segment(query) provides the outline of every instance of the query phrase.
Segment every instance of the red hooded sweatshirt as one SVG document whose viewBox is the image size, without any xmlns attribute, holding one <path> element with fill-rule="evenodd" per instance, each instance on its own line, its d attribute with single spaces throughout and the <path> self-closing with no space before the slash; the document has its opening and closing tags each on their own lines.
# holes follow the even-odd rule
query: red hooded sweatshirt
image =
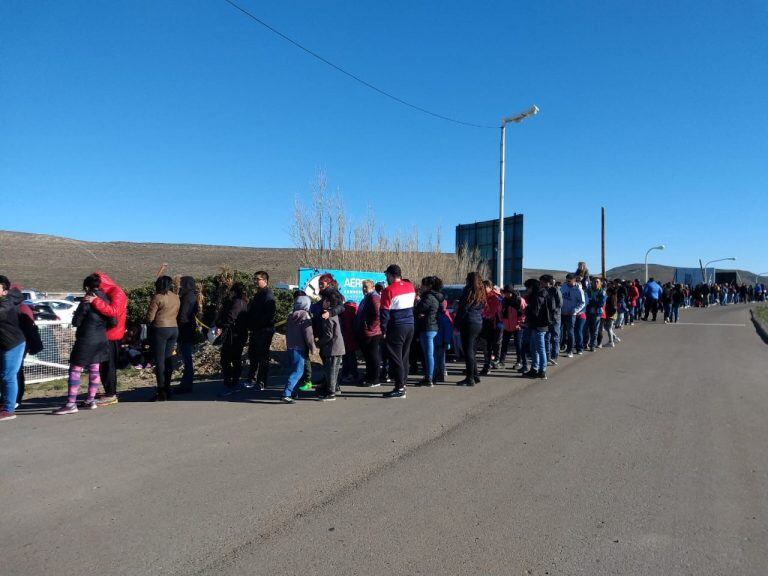
<svg viewBox="0 0 768 576">
<path fill-rule="evenodd" d="M 101 289 L 105 294 L 111 303 L 108 304 L 97 297 L 92 304 L 96 311 L 101 314 L 108 317 L 113 317 L 117 319 L 117 325 L 107 330 L 107 338 L 111 341 L 119 341 L 123 339 L 126 329 L 127 305 L 128 300 L 125 293 L 109 276 L 102 272 L 98 271 L 95 273 L 101 278 Z"/>
</svg>

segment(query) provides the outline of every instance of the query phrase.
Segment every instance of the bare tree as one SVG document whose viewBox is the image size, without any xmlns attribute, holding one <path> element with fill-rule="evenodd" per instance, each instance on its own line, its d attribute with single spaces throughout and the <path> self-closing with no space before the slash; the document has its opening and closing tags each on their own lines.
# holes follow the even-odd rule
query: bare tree
<svg viewBox="0 0 768 576">
<path fill-rule="evenodd" d="M 291 228 L 291 237 L 300 255 L 300 265 L 308 267 L 350 269 L 378 271 L 393 263 L 400 264 L 406 277 L 415 282 L 426 276 L 433 275 L 439 276 L 447 283 L 462 282 L 469 271 L 479 271 L 485 275 L 487 269 L 477 250 L 471 250 L 464 246 L 455 253 L 443 253 L 440 242 L 441 230 L 439 226 L 423 240 L 415 225 L 408 234 L 400 230 L 387 230 L 377 222 L 372 207 L 368 209 L 366 216 L 356 225 L 347 213 L 341 192 L 327 193 L 327 174 L 320 169 L 311 185 L 311 203 L 308 207 L 297 198 L 294 205 L 294 218 Z"/>
</svg>

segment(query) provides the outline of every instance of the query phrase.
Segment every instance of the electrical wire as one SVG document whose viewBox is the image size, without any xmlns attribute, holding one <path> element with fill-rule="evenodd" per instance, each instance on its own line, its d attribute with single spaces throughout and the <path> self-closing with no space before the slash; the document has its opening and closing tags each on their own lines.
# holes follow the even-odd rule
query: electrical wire
<svg viewBox="0 0 768 576">
<path fill-rule="evenodd" d="M 359 83 L 376 92 L 399 103 L 428 115 L 435 117 L 442 120 L 465 126 L 479 128 L 498 128 L 498 126 L 487 125 L 468 122 L 449 117 L 432 111 L 407 101 L 392 94 L 372 84 L 352 73 L 337 65 L 268 24 L 246 9 L 242 7 L 232 0 L 223 0 L 227 3 L 262 26 L 293 45 L 315 58 Z"/>
</svg>

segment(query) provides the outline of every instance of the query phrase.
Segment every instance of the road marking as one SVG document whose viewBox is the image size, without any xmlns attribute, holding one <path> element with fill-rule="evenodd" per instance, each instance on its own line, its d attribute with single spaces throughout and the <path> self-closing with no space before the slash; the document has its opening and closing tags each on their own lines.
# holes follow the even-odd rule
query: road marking
<svg viewBox="0 0 768 576">
<path fill-rule="evenodd" d="M 675 325 L 683 325 L 706 326 L 723 326 L 742 327 L 746 327 L 746 324 L 737 324 L 715 323 L 689 323 L 680 322 L 671 324 Z"/>
</svg>

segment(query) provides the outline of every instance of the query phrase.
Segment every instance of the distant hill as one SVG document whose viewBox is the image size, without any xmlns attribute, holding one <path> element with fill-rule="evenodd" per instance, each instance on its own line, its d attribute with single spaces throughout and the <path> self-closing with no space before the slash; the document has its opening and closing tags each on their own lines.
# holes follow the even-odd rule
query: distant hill
<svg viewBox="0 0 768 576">
<path fill-rule="evenodd" d="M 201 277 L 217 273 L 222 267 L 251 271 L 266 269 L 275 282 L 295 283 L 299 259 L 297 250 L 288 248 L 257 248 L 184 244 L 113 242 L 87 242 L 54 236 L 0 230 L 0 272 L 25 287 L 52 292 L 76 291 L 80 286 L 84 277 L 96 270 L 102 270 L 110 274 L 123 286 L 133 287 L 154 279 L 156 271 L 163 262 L 169 263 L 168 275 L 181 274 Z M 644 264 L 632 264 L 607 270 L 608 278 L 644 278 Z M 660 281 L 672 280 L 675 267 L 649 264 L 649 274 Z M 537 277 L 548 272 L 558 279 L 564 279 L 565 271 L 538 269 L 525 269 L 524 278 Z M 742 277 L 747 279 L 755 276 L 749 272 L 742 272 Z"/>
</svg>

